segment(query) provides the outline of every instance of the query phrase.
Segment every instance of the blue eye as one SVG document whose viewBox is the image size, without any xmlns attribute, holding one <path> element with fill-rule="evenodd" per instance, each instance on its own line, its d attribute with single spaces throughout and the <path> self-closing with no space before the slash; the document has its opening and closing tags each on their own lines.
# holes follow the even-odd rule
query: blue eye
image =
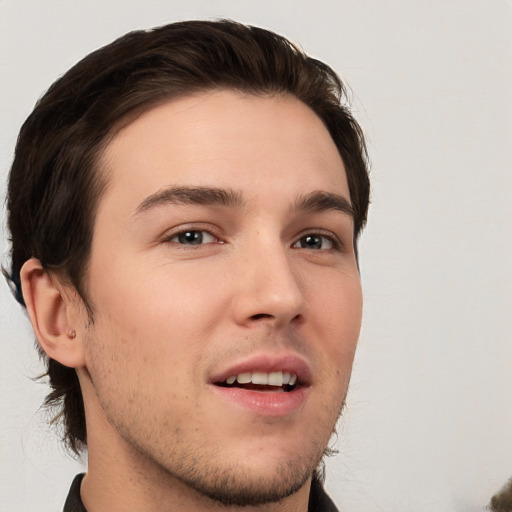
<svg viewBox="0 0 512 512">
<path fill-rule="evenodd" d="M 301 248 L 315 250 L 322 250 L 331 249 L 335 246 L 333 240 L 326 236 L 318 234 L 309 234 L 302 237 L 296 242 L 293 245 L 294 248 Z"/>
<path fill-rule="evenodd" d="M 207 231 L 197 230 L 188 230 L 179 233 L 172 237 L 169 241 L 185 245 L 199 245 L 204 244 L 216 242 L 216 238 L 212 234 Z"/>
</svg>

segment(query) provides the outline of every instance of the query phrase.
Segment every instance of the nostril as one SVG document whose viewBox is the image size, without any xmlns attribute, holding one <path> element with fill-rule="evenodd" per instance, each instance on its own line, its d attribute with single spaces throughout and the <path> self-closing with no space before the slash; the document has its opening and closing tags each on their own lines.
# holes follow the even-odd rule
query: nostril
<svg viewBox="0 0 512 512">
<path fill-rule="evenodd" d="M 268 318 L 272 318 L 272 315 L 268 314 L 256 314 L 251 316 L 251 319 L 256 320 L 258 320 Z"/>
</svg>

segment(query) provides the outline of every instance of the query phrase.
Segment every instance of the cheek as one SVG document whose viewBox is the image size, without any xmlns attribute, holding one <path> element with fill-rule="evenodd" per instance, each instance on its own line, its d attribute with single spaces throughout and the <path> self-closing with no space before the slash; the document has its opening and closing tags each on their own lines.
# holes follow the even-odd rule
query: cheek
<svg viewBox="0 0 512 512">
<path fill-rule="evenodd" d="M 195 354 L 199 357 L 210 333 L 221 317 L 221 312 L 227 308 L 221 292 L 224 288 L 219 280 L 219 272 L 213 275 L 206 269 L 201 272 L 191 268 L 189 270 L 170 265 L 154 266 L 139 264 L 129 269 L 125 266 L 122 272 L 111 271 L 107 285 L 96 286 L 93 292 L 95 316 L 95 335 L 106 340 L 116 349 L 123 352 L 116 357 L 143 359 L 149 363 L 159 365 L 163 364 L 172 365 L 174 361 L 189 354 Z M 96 275 L 95 283 L 107 283 Z"/>
<path fill-rule="evenodd" d="M 338 276 L 334 279 L 329 280 L 323 290 L 319 289 L 311 299 L 312 317 L 314 318 L 313 327 L 320 335 L 320 341 L 323 345 L 323 349 L 333 361 L 337 361 L 339 365 L 345 366 L 352 363 L 361 326 L 362 304 L 362 295 L 359 274 Z"/>
</svg>

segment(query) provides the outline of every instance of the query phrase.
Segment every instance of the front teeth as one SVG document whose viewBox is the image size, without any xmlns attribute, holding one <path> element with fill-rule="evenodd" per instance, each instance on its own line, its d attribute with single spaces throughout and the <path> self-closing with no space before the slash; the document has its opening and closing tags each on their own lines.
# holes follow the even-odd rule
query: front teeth
<svg viewBox="0 0 512 512">
<path fill-rule="evenodd" d="M 237 382 L 240 384 L 246 384 L 251 382 L 252 376 L 250 372 L 246 372 L 248 373 L 242 373 L 237 376 L 236 377 Z"/>
<path fill-rule="evenodd" d="M 246 372 L 231 376 L 226 379 L 225 384 L 232 385 L 235 381 L 240 384 L 249 384 L 277 386 L 288 385 L 292 386 L 296 384 L 297 378 L 297 374 L 279 371 L 277 372 L 272 372 L 268 373 L 264 372 Z"/>
</svg>

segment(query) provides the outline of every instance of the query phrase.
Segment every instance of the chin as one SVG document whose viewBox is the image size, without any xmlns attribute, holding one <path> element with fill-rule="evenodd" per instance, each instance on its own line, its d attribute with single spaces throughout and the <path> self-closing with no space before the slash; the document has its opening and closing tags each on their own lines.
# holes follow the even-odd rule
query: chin
<svg viewBox="0 0 512 512">
<path fill-rule="evenodd" d="M 210 470 L 207 474 L 197 475 L 192 479 L 182 481 L 202 496 L 217 503 L 227 506 L 236 506 L 240 507 L 253 506 L 276 503 L 298 492 L 312 477 L 317 465 L 307 464 L 303 461 L 288 461 L 282 463 L 272 471 L 266 470 L 255 471 L 245 467 L 234 467 L 222 470 L 218 468 Z"/>
</svg>

